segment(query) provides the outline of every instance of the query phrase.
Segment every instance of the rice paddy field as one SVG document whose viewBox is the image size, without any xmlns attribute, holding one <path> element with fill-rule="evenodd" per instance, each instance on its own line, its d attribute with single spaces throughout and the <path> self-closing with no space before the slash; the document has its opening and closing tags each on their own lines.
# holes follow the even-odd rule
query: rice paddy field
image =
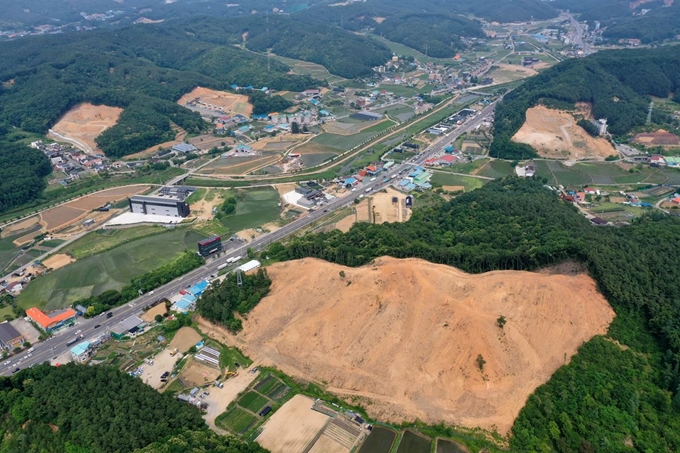
<svg viewBox="0 0 680 453">
<path fill-rule="evenodd" d="M 185 228 L 177 228 L 160 234 L 126 242 L 102 253 L 90 256 L 40 277 L 30 283 L 17 299 L 19 306 L 25 308 L 36 306 L 49 311 L 67 306 L 77 300 L 99 294 L 107 290 L 119 290 L 134 278 L 175 260 L 186 250 L 195 250 L 197 241 L 206 236 Z"/>
<path fill-rule="evenodd" d="M 429 453 L 431 441 L 428 439 L 408 430 L 404 432 L 396 453 Z"/>
<path fill-rule="evenodd" d="M 391 450 L 396 438 L 396 433 L 389 429 L 377 426 L 373 428 L 371 433 L 363 443 L 358 453 L 389 453 Z"/>
<path fill-rule="evenodd" d="M 276 221 L 279 217 L 281 210 L 279 206 L 280 200 L 278 193 L 274 188 L 263 188 L 239 190 L 236 195 L 237 201 L 236 209 L 233 215 L 226 216 L 221 219 L 222 224 L 231 231 L 236 232 L 246 229 L 259 227 L 267 223 Z"/>
</svg>

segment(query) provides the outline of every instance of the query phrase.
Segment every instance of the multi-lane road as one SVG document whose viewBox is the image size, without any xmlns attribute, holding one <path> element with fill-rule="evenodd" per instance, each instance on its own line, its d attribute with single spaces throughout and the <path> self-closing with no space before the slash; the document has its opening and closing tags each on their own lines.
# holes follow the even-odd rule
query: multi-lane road
<svg viewBox="0 0 680 453">
<path fill-rule="evenodd" d="M 323 206 L 273 232 L 261 236 L 246 244 L 238 242 L 225 242 L 225 252 L 219 257 L 209 258 L 206 264 L 122 306 L 111 310 L 112 317 L 98 316 L 90 319 L 80 318 L 75 326 L 60 332 L 48 340 L 34 344 L 31 354 L 25 351 L 3 362 L 0 368 L 0 375 L 8 375 L 18 368 L 22 369 L 36 364 L 52 360 L 70 349 L 67 343 L 82 335 L 82 341 L 86 341 L 106 332 L 119 322 L 133 314 L 139 314 L 143 307 L 161 298 L 169 298 L 182 289 L 218 273 L 218 267 L 226 263 L 229 258 L 246 255 L 247 249 L 261 250 L 268 245 L 302 229 L 330 214 L 337 209 L 350 205 L 361 194 L 372 193 L 398 179 L 390 179 L 390 183 L 385 183 L 384 180 L 407 171 L 410 167 L 423 164 L 425 160 L 439 153 L 462 134 L 471 131 L 482 123 L 494 110 L 497 101 L 486 107 L 454 130 L 443 136 L 416 157 L 393 167 L 374 181 L 367 181 L 357 191 L 329 201 Z"/>
</svg>

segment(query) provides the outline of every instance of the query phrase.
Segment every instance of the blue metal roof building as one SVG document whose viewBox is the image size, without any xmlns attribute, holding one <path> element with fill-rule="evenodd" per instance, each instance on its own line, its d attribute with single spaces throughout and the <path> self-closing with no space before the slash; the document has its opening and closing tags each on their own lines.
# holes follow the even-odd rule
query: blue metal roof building
<svg viewBox="0 0 680 453">
<path fill-rule="evenodd" d="M 192 295 L 196 297 L 200 297 L 207 287 L 209 283 L 207 283 L 209 282 L 204 280 L 196 284 L 188 289 L 188 290 Z"/>
</svg>

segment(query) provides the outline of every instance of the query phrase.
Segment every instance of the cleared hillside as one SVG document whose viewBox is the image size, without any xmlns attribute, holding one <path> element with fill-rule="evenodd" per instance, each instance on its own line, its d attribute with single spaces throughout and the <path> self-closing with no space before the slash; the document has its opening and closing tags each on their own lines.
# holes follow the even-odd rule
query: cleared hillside
<svg viewBox="0 0 680 453">
<path fill-rule="evenodd" d="M 548 275 L 525 272 L 501 271 L 471 275 L 450 267 L 415 259 L 379 258 L 374 264 L 359 268 L 348 268 L 315 259 L 308 258 L 274 265 L 267 269 L 273 281 L 270 293 L 248 316 L 242 332 L 232 340 L 256 361 L 275 366 L 295 376 L 326 383 L 337 394 L 359 396 L 371 415 L 396 422 L 416 419 L 508 431 L 528 396 L 573 355 L 581 344 L 595 335 L 604 333 L 615 315 L 607 302 L 596 290 L 594 281 L 585 275 Z M 497 323 L 498 316 L 504 316 L 508 323 L 501 329 Z M 477 359 L 480 353 L 486 363 L 481 371 Z"/>
</svg>

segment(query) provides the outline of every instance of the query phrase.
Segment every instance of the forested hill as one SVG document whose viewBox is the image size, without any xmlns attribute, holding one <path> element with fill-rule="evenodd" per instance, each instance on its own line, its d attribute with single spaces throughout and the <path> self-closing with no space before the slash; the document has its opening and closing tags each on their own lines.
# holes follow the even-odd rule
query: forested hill
<svg viewBox="0 0 680 453">
<path fill-rule="evenodd" d="M 47 157 L 40 151 L 18 143 L 8 127 L 0 124 L 0 212 L 5 212 L 39 197 L 47 185 L 45 178 L 52 172 L 52 166 Z"/>
<path fill-rule="evenodd" d="M 443 58 L 455 56 L 464 46 L 461 41 L 461 36 L 481 38 L 485 36 L 479 22 L 460 17 L 437 14 L 406 14 L 389 17 L 375 28 L 374 32 L 392 41 L 401 43 L 429 56 Z M 423 30 L 428 30 L 424 34 Z"/>
<path fill-rule="evenodd" d="M 139 380 L 111 367 L 68 364 L 60 367 L 40 365 L 0 379 L 0 410 L 3 416 L 0 422 L 1 452 L 42 453 L 98 453 L 131 452 L 141 448 L 143 452 L 184 452 L 263 453 L 267 451 L 256 444 L 247 444 L 235 438 L 218 436 L 209 432 L 197 409 L 174 399 L 169 395 L 159 393 Z"/>
<path fill-rule="evenodd" d="M 644 15 L 639 15 L 620 18 L 614 21 L 609 22 L 603 34 L 604 38 L 615 42 L 620 39 L 635 38 L 639 39 L 646 44 L 650 43 L 661 42 L 665 40 L 674 40 L 680 33 L 680 3 L 675 2 L 669 7 L 658 7 L 649 12 Z"/>
<path fill-rule="evenodd" d="M 452 200 L 416 210 L 409 222 L 378 225 L 358 223 L 345 234 L 338 231 L 295 238 L 286 246 L 274 243 L 264 254 L 284 260 L 311 256 L 350 266 L 365 265 L 378 256 L 417 257 L 476 273 L 501 269 L 530 270 L 571 259 L 585 266 L 617 313 L 608 335 L 620 345 L 597 338 L 586 344 L 576 357 L 533 395 L 513 427 L 512 451 L 546 451 L 569 452 L 678 451 L 680 444 L 680 293 L 677 283 L 680 279 L 680 220 L 664 215 L 645 216 L 624 228 L 594 227 L 570 204 L 563 201 L 540 180 L 509 178 L 495 181 Z"/>
<path fill-rule="evenodd" d="M 174 22 L 170 27 L 181 29 L 205 41 L 221 43 L 244 44 L 249 49 L 256 52 L 272 51 L 274 54 L 321 64 L 332 73 L 348 78 L 364 77 L 373 75 L 372 68 L 385 63 L 393 55 L 387 47 L 368 38 L 329 24 L 322 20 L 295 15 L 290 17 L 282 16 L 272 16 L 265 18 L 257 14 L 256 16 L 231 20 L 197 18 L 190 18 Z"/>
<path fill-rule="evenodd" d="M 536 153 L 527 145 L 513 143 L 510 139 L 524 123 L 527 109 L 540 103 L 550 106 L 571 107 L 577 102 L 592 102 L 592 113 L 597 118 L 607 118 L 610 132 L 616 135 L 622 135 L 645 123 L 651 95 L 665 98 L 674 92 L 676 100 L 680 100 L 680 53 L 676 47 L 671 46 L 652 49 L 602 51 L 582 59 L 568 59 L 530 79 L 507 95 L 497 108 L 493 143 L 490 151 L 493 157 L 514 158 L 528 157 Z M 663 124 L 670 119 L 655 114 L 653 122 Z"/>
<path fill-rule="evenodd" d="M 261 86 L 298 91 L 320 84 L 307 76 L 290 75 L 288 66 L 274 60 L 268 64 L 266 57 L 227 44 L 225 37 L 217 37 L 206 33 L 202 38 L 169 25 L 161 27 L 140 25 L 121 29 L 36 37 L 0 43 L 0 82 L 9 82 L 6 88 L 0 89 L 0 121 L 31 132 L 44 133 L 64 113 L 78 103 L 85 102 L 121 107 L 125 110 L 118 123 L 99 137 L 98 144 L 109 156 L 118 157 L 136 152 L 173 138 L 171 121 L 193 134 L 207 127 L 198 114 L 176 104 L 177 99 L 197 86 L 225 89 L 231 84 Z"/>
<path fill-rule="evenodd" d="M 536 20 L 542 20 L 555 17 L 560 13 L 548 2 L 537 0 L 489 0 L 485 1 L 471 0 L 368 0 L 364 2 L 352 3 L 345 6 L 334 6 L 330 7 L 324 4 L 318 4 L 297 14 L 302 17 L 312 17 L 339 25 L 341 21 L 347 28 L 358 29 L 360 24 L 372 27 L 379 23 L 373 20 L 377 17 L 387 17 L 404 14 L 420 14 L 469 15 L 490 21 L 509 22 Z"/>
</svg>

